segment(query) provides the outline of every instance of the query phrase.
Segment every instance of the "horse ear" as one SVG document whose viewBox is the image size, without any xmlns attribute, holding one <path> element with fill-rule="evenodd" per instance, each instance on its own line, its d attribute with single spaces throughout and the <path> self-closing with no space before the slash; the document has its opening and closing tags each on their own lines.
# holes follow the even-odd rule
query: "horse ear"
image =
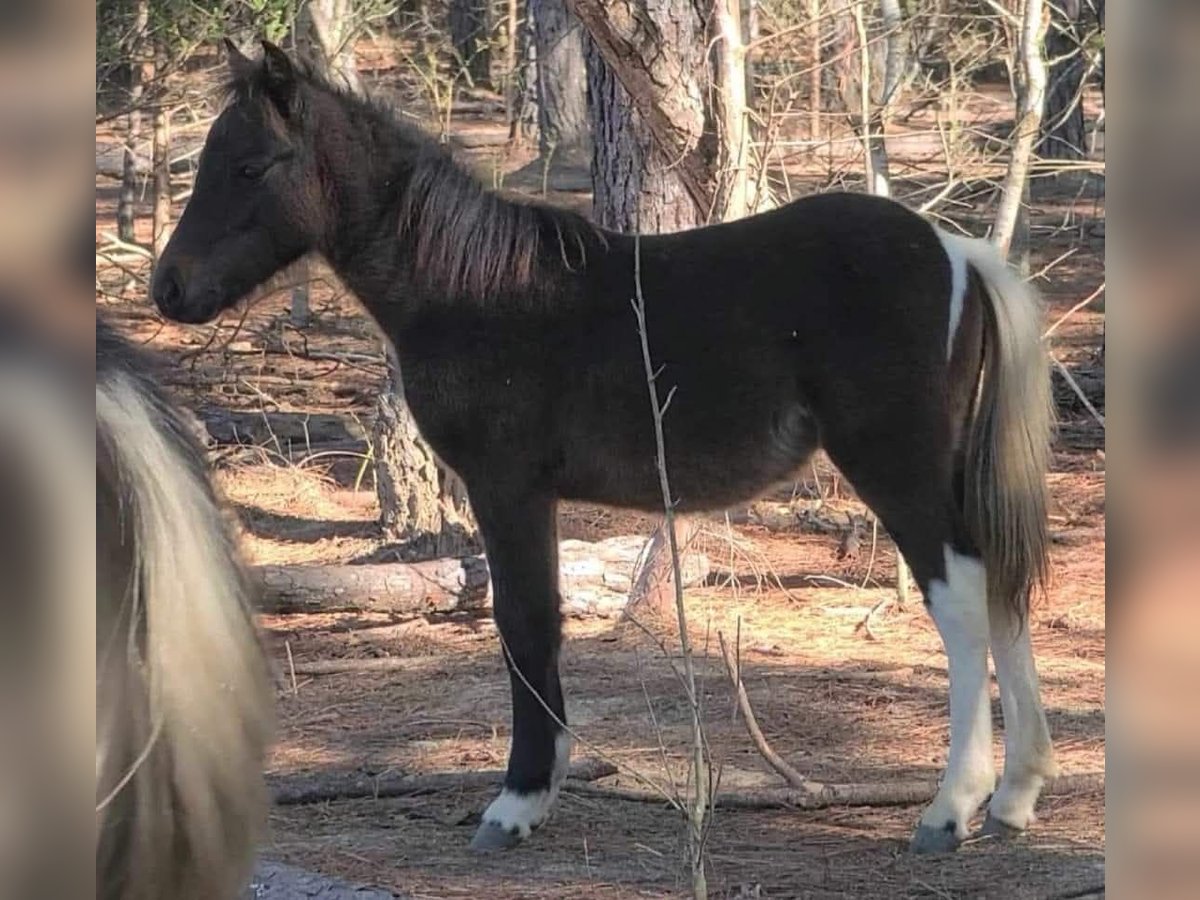
<svg viewBox="0 0 1200 900">
<path fill-rule="evenodd" d="M 296 68 L 286 53 L 273 43 L 263 40 L 262 45 L 264 52 L 262 63 L 263 78 L 267 93 L 285 117 L 290 117 L 298 111 L 296 103 L 298 88 L 298 78 Z"/>
<path fill-rule="evenodd" d="M 241 82 L 247 80 L 257 71 L 257 64 L 243 53 L 229 38 L 224 38 L 222 42 L 227 56 L 227 62 L 234 77 Z"/>
</svg>

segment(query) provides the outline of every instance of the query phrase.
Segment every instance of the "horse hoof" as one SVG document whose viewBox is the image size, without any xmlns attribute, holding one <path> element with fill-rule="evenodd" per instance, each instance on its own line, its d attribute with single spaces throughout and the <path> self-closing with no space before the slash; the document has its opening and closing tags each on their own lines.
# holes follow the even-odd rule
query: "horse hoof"
<svg viewBox="0 0 1200 900">
<path fill-rule="evenodd" d="M 949 823 L 943 828 L 937 828 L 923 824 L 918 826 L 910 842 L 910 852 L 921 855 L 954 852 L 959 846 L 961 842 L 957 835 L 955 823 Z"/>
<path fill-rule="evenodd" d="M 492 852 L 512 849 L 522 842 L 522 838 L 518 830 L 514 829 L 510 831 L 493 822 L 483 822 L 476 831 L 470 843 L 470 850 L 478 852 Z"/>
<path fill-rule="evenodd" d="M 1013 826 L 995 817 L 989 811 L 979 832 L 978 836 L 1003 840 L 1011 840 L 1017 837 L 1022 833 L 1022 829 Z"/>
</svg>

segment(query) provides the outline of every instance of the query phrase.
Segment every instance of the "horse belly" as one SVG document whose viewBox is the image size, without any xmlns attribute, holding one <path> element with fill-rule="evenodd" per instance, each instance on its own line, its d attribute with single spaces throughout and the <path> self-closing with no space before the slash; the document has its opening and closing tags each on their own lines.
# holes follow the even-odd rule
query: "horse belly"
<svg viewBox="0 0 1200 900">
<path fill-rule="evenodd" d="M 728 421 L 718 417 L 675 417 L 675 408 L 669 409 L 664 419 L 667 472 L 674 501 L 681 511 L 717 511 L 754 497 L 775 484 L 790 478 L 807 460 L 818 445 L 817 428 L 810 411 L 800 403 L 791 403 L 780 409 L 747 414 Z M 558 486 L 561 497 L 651 511 L 661 509 L 663 500 L 652 419 L 638 430 L 609 423 L 581 430 L 566 449 Z"/>
<path fill-rule="evenodd" d="M 668 449 L 668 459 L 673 465 L 671 472 L 672 487 L 680 509 L 701 511 L 722 509 L 754 498 L 774 485 L 794 477 L 818 446 L 818 434 L 815 421 L 807 407 L 797 402 L 726 423 L 713 422 L 708 431 L 691 436 L 675 459 Z"/>
</svg>

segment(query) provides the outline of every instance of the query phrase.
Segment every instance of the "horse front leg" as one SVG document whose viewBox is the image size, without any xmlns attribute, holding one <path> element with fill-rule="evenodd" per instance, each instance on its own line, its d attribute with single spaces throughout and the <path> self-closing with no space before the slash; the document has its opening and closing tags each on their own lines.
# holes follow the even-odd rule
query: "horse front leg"
<svg viewBox="0 0 1200 900">
<path fill-rule="evenodd" d="M 570 737 L 563 729 L 565 713 L 557 665 L 562 632 L 558 584 L 556 503 L 548 497 L 523 497 L 515 502 L 470 490 L 472 504 L 486 548 L 492 582 L 494 615 L 502 641 L 502 651 L 510 677 L 512 698 L 512 739 L 506 778 L 500 795 L 489 805 L 470 846 L 477 850 L 495 850 L 513 847 L 546 821 L 569 767 Z"/>
</svg>

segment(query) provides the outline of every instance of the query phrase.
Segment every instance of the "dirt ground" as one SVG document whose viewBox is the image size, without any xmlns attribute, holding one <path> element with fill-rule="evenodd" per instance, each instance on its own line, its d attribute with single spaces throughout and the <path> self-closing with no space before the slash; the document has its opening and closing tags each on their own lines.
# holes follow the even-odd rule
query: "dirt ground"
<svg viewBox="0 0 1200 900">
<path fill-rule="evenodd" d="M 879 782 L 939 776 L 947 742 L 946 667 L 938 636 L 918 601 L 874 616 L 869 634 L 857 626 L 874 604 L 894 593 L 894 551 L 885 537 L 865 532 L 858 554 L 839 559 L 837 537 L 794 525 L 760 524 L 741 516 L 734 525 L 714 517 L 702 538 L 717 575 L 686 597 L 712 750 L 725 791 L 778 784 L 778 779 L 751 747 L 715 651 L 717 633 L 739 634 L 745 684 L 761 724 L 776 750 L 797 768 L 826 782 Z M 245 550 L 253 562 L 319 563 L 376 557 L 383 548 L 362 429 L 383 373 L 378 339 L 354 302 L 330 279 L 313 285 L 313 324 L 300 330 L 287 323 L 286 292 L 278 290 L 211 326 L 188 328 L 160 321 L 145 300 L 145 264 L 127 259 L 98 273 L 98 305 L 121 330 L 172 359 L 167 380 L 181 401 L 206 417 L 237 411 L 243 434 L 212 449 L 219 480 L 243 524 Z M 491 619 L 461 616 L 402 621 L 366 614 L 267 616 L 264 623 L 279 670 L 279 739 L 268 767 L 273 777 L 321 771 L 426 773 L 504 767 L 508 735 L 508 688 Z M 683 821 L 667 805 L 587 797 L 567 786 L 552 820 L 524 846 L 505 855 L 477 857 L 466 846 L 491 790 L 446 791 L 399 799 L 346 801 L 275 809 L 268 857 L 419 898 L 674 897 L 687 893 Z M 709 835 L 710 884 L 717 897 L 896 898 L 921 897 L 1068 898 L 1102 894 L 1105 838 L 1103 793 L 1045 798 L 1035 828 L 1014 842 L 973 841 L 953 856 L 917 859 L 904 852 L 919 807 L 717 811 Z M 1102 427 L 1059 379 L 1060 423 L 1052 474 L 1053 586 L 1032 616 L 1032 632 L 1061 769 L 1065 774 L 1102 771 L 1105 751 L 1104 464 Z M 688 712 L 670 663 L 652 639 L 629 622 L 569 620 L 561 664 L 570 720 L 584 742 L 576 757 L 603 754 L 663 785 L 686 772 Z M 1103 283 L 1103 195 L 1087 185 L 1034 195 L 1033 269 L 1049 303 L 1048 326 Z M 1053 333 L 1052 350 L 1103 412 L 1103 314 L 1096 305 L 1074 314 Z M 572 504 L 562 511 L 563 538 L 648 533 L 654 522 L 645 517 Z M 508 173 L 530 160 L 488 141 L 504 129 L 487 109 L 462 116 L 455 134 L 476 135 L 475 161 Z M 848 487 L 821 463 L 771 496 L 780 505 L 796 494 L 821 497 L 828 508 L 861 512 Z M 289 661 L 384 656 L 411 661 L 399 671 L 289 679 Z M 303 425 L 309 413 L 335 414 L 347 432 L 335 439 L 280 435 L 254 421 L 264 411 L 287 414 Z M 114 184 L 101 177 L 97 193 L 97 233 L 113 231 Z M 961 220 L 972 223 L 988 211 L 974 195 L 962 201 Z M 790 177 L 798 193 L 813 175 L 800 159 Z M 587 209 L 587 195 L 564 192 L 548 199 Z M 633 786 L 625 772 L 602 783 Z M 112 134 L 101 127 L 97 143 L 111 146 Z"/>
</svg>

